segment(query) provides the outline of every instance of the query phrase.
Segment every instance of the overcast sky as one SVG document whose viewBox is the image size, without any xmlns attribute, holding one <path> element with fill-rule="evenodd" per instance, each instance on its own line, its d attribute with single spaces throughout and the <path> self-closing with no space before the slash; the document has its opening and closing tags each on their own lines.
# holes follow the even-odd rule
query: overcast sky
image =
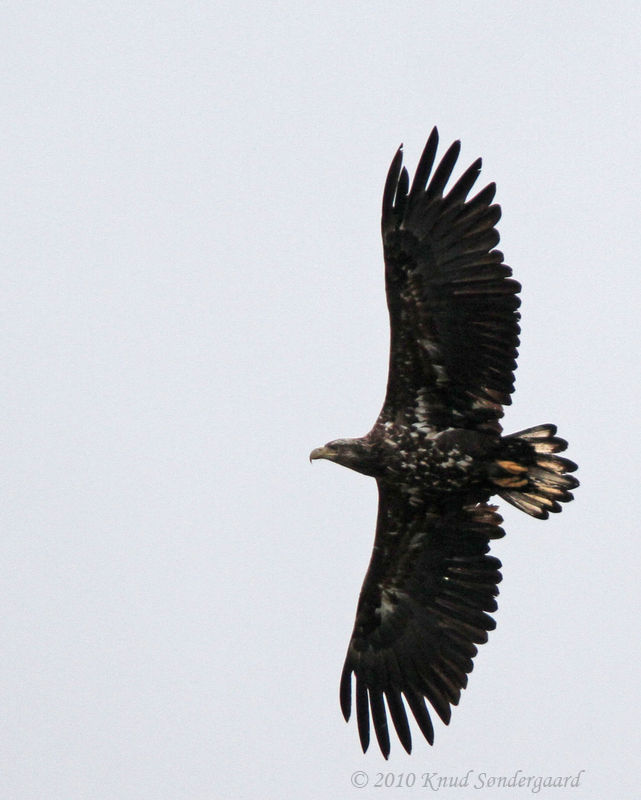
<svg viewBox="0 0 641 800">
<path fill-rule="evenodd" d="M 578 789 L 545 789 L 540 796 L 585 799 L 639 796 L 639 356 L 640 8 L 638 2 L 233 2 L 110 2 L 7 2 L 2 7 L 2 249 L 3 477 L 0 546 L 0 796 L 14 800 L 176 800 L 419 797 L 422 774 L 573 776 L 584 769 Z M 445 146 L 458 137 L 464 143 L 458 173 L 481 154 L 484 183 L 497 181 L 502 250 L 523 286 L 523 333 L 514 404 L 505 417 L 506 430 L 555 421 L 580 467 L 577 500 L 544 524 L 502 504 L 508 536 L 492 548 L 504 563 L 496 630 L 482 649 L 449 728 L 437 722 L 433 749 L 415 735 L 415 753 L 408 757 L 395 740 L 387 764 L 374 747 L 362 756 L 355 723 L 345 725 L 338 706 L 339 677 L 373 537 L 377 501 L 374 481 L 325 462 L 308 464 L 308 451 L 332 438 L 365 434 L 379 410 L 385 390 L 388 336 L 379 232 L 380 201 L 386 169 L 401 141 L 410 173 L 434 123 Z M 374 788 L 380 772 L 416 774 L 416 788 Z M 532 790 L 483 788 L 479 797 L 526 798 Z M 349 777 L 359 769 L 368 774 L 367 788 L 353 788 Z M 445 798 L 476 797 L 474 790 L 443 789 Z"/>
</svg>

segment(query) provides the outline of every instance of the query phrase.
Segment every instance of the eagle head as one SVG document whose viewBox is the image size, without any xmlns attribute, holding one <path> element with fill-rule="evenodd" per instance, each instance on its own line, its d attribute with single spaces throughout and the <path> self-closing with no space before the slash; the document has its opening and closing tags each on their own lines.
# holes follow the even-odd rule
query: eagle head
<svg viewBox="0 0 641 800">
<path fill-rule="evenodd" d="M 378 470 L 379 461 L 372 443 L 366 437 L 358 439 L 339 439 L 331 441 L 321 447 L 314 449 L 310 454 L 310 460 L 324 459 L 332 461 L 366 475 L 375 476 Z"/>
</svg>

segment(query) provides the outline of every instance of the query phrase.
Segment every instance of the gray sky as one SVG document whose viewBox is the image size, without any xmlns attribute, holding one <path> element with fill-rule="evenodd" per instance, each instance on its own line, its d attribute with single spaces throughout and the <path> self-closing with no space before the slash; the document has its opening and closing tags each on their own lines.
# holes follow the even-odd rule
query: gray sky
<svg viewBox="0 0 641 800">
<path fill-rule="evenodd" d="M 435 2 L 121 3 L 6 3 L 2 9 L 2 164 L 3 484 L 1 552 L 0 795 L 13 800 L 58 800 L 377 797 L 376 772 L 453 775 L 573 775 L 585 768 L 580 787 L 540 794 L 584 799 L 637 796 L 639 677 L 638 572 L 639 412 L 639 5 L 635 2 Z M 545 524 L 503 507 L 508 535 L 492 549 L 504 564 L 497 629 L 483 648 L 449 728 L 437 723 L 434 749 L 417 740 L 411 757 L 395 742 L 387 765 L 375 748 L 361 755 L 355 723 L 344 725 L 338 705 L 338 681 L 375 529 L 375 483 L 329 463 L 308 464 L 308 451 L 332 438 L 366 433 L 385 395 L 388 336 L 379 234 L 380 199 L 387 167 L 401 140 L 410 172 L 434 123 L 445 145 L 462 138 L 461 169 L 482 154 L 484 182 L 497 181 L 503 250 L 523 288 L 523 334 L 514 407 L 506 414 L 506 430 L 555 421 L 580 466 L 577 500 Z M 532 791 L 484 789 L 480 797 L 527 797 Z M 385 789 L 385 797 L 424 797 L 418 789 Z M 371 785 L 355 790 L 349 776 L 366 770 Z"/>
</svg>

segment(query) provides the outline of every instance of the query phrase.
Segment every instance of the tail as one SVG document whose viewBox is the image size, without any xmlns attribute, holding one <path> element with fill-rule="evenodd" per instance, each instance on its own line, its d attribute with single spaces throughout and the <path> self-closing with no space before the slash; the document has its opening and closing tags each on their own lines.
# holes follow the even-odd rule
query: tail
<svg viewBox="0 0 641 800">
<path fill-rule="evenodd" d="M 498 488 L 497 493 L 510 504 L 537 518 L 547 519 L 550 513 L 561 512 L 561 503 L 571 501 L 573 497 L 571 490 L 579 486 L 579 480 L 568 474 L 577 470 L 577 465 L 568 459 L 554 454 L 567 449 L 567 442 L 556 435 L 556 425 L 547 424 L 534 427 L 503 437 L 500 457 L 494 461 L 491 479 Z"/>
</svg>

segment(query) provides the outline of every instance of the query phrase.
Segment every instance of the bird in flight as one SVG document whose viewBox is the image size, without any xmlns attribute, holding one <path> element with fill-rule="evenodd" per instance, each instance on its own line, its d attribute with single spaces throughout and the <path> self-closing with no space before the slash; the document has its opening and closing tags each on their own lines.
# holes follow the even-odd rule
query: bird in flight
<svg viewBox="0 0 641 800">
<path fill-rule="evenodd" d="M 426 700 L 445 724 L 449 724 L 452 705 L 458 704 L 479 645 L 485 642 L 496 621 L 488 614 L 496 610 L 501 561 L 488 554 L 490 541 L 505 536 L 496 506 L 487 503 L 494 494 L 532 516 L 543 520 L 573 498 L 576 464 L 557 454 L 568 446 L 550 423 L 503 436 L 500 420 L 513 392 L 519 332 L 519 285 L 503 260 L 496 225 L 501 215 L 493 182 L 468 199 L 482 167 L 479 158 L 447 189 L 459 153 L 460 141 L 453 142 L 434 170 L 439 133 L 432 129 L 411 184 L 400 147 L 389 168 L 383 194 L 382 221 L 386 291 L 391 333 L 388 381 L 384 405 L 371 431 L 362 438 L 334 440 L 312 451 L 310 459 L 327 459 L 377 479 L 379 502 L 374 548 L 359 598 L 355 622 L 340 682 L 340 703 L 345 720 L 350 720 L 353 687 L 361 749 L 368 750 L 371 723 L 384 758 L 390 753 L 389 715 L 400 741 L 409 754 L 412 744 L 407 707 L 428 742 L 433 745 L 434 731 Z"/>
</svg>

